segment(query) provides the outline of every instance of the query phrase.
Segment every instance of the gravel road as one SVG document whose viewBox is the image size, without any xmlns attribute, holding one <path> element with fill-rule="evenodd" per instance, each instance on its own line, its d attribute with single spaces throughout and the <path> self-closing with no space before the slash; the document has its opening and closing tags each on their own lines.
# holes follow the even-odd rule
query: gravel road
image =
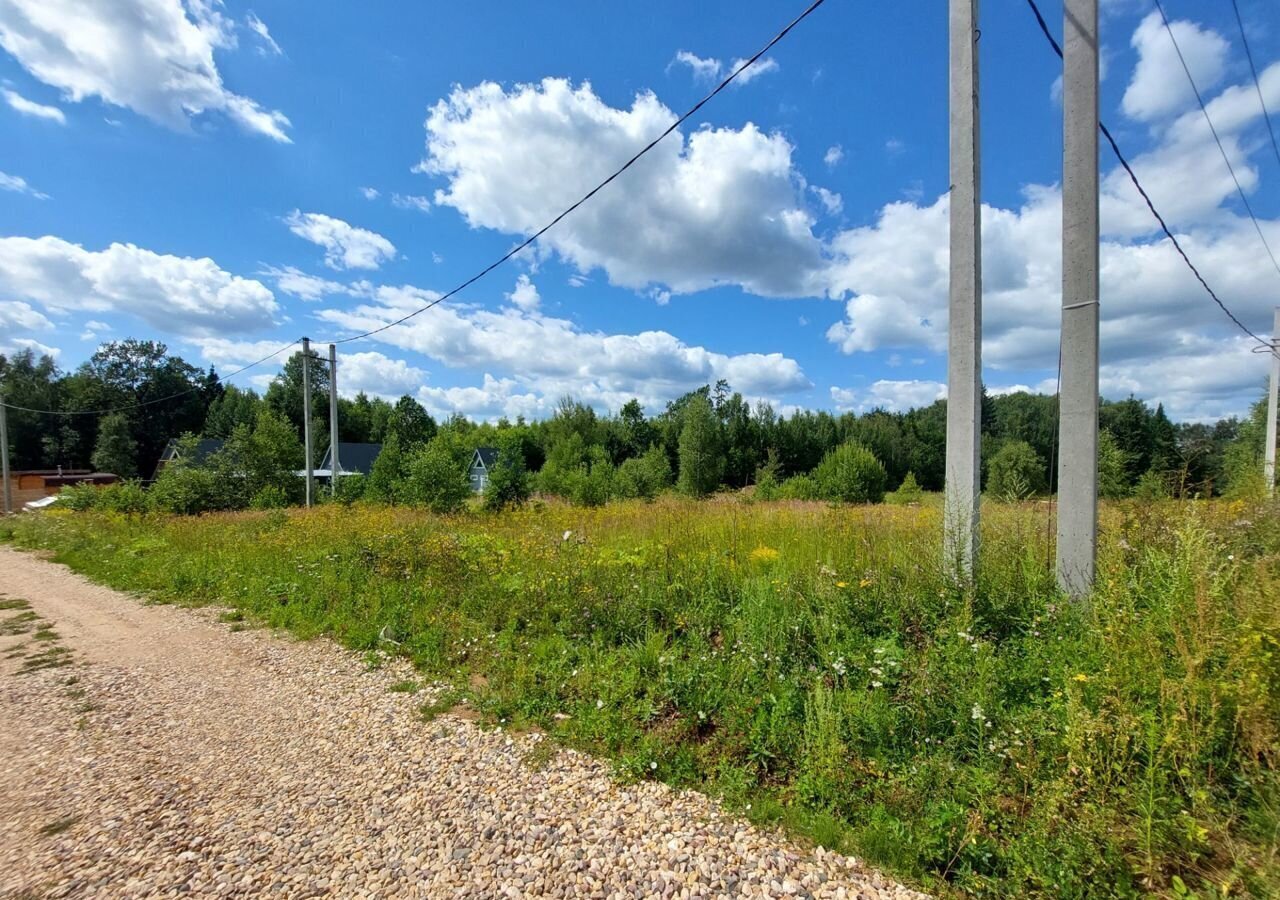
<svg viewBox="0 0 1280 900">
<path fill-rule="evenodd" d="M 360 658 L 325 640 L 299 642 L 258 629 L 237 630 L 218 621 L 218 612 L 152 605 L 89 582 L 56 564 L 0 547 L 0 641 L 0 897 L 169 897 L 173 896 L 382 897 L 921 897 L 843 856 L 803 849 L 735 818 L 701 795 L 650 783 L 624 787 L 611 780 L 607 766 L 575 752 L 538 750 L 540 737 L 486 729 L 453 714 L 426 721 L 417 712 L 432 692 L 396 693 L 389 688 L 415 674 L 398 662 L 370 672 Z"/>
</svg>

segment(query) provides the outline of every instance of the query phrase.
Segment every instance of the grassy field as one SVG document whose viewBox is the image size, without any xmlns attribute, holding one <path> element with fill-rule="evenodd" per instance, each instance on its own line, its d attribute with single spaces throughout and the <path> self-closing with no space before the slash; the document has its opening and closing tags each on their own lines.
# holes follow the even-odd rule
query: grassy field
<svg viewBox="0 0 1280 900">
<path fill-rule="evenodd" d="M 0 524 L 0 538 L 43 549 L 96 580 L 172 602 L 227 604 L 254 620 L 306 635 L 329 634 L 370 657 L 400 652 L 500 724 L 543 727 L 563 742 L 607 755 L 625 778 L 655 778 L 709 790 L 760 822 L 774 822 L 942 893 L 1010 896 L 1275 896 L 1280 890 L 1280 745 L 1280 512 L 1225 502 L 1106 506 L 1098 588 L 1089 604 L 1066 603 L 1052 587 L 1044 505 L 986 507 L 980 584 L 970 593 L 952 587 L 939 569 L 940 515 L 937 508 L 668 500 L 591 509 L 537 504 L 509 513 L 442 518 L 400 509 L 360 506 L 175 518 L 56 512 Z"/>
</svg>

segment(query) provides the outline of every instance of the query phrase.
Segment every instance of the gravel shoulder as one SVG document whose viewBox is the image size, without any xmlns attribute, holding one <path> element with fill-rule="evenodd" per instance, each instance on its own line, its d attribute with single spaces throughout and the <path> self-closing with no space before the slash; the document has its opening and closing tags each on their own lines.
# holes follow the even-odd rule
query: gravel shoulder
<svg viewBox="0 0 1280 900">
<path fill-rule="evenodd" d="M 360 658 L 325 640 L 301 642 L 260 629 L 237 630 L 218 621 L 218 611 L 148 605 L 31 555 L 0 546 L 0 606 L 0 666 L 0 897 L 168 897 L 185 895 L 309 897 L 636 897 L 789 896 L 885 898 L 923 897 L 838 854 L 804 850 L 735 818 L 702 795 L 654 784 L 618 785 L 605 765 L 574 751 L 539 749 L 541 735 L 510 735 L 449 714 L 425 721 L 418 711 L 433 696 L 430 687 L 414 694 L 389 689 L 416 676 L 402 661 L 370 671 Z"/>
</svg>

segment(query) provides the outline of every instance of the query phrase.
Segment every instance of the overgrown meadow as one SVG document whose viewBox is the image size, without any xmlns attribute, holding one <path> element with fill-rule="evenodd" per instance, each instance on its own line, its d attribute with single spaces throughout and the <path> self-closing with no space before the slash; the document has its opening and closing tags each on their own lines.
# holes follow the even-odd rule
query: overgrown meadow
<svg viewBox="0 0 1280 900">
<path fill-rule="evenodd" d="M 938 565 L 941 523 L 936 503 L 907 507 L 666 500 L 589 509 L 540 502 L 518 510 L 439 517 L 415 510 L 360 506 L 183 517 L 64 512 L 21 517 L 0 530 L 22 547 L 42 548 L 95 579 L 165 601 L 223 604 L 303 636 L 327 634 L 370 655 L 403 654 L 498 724 L 542 727 L 563 742 L 611 757 L 622 776 L 703 788 L 760 822 L 779 824 L 943 894 L 1082 896 L 1276 896 L 1280 889 L 1280 778 L 1280 517 L 1275 508 L 1225 501 L 1106 505 L 1098 587 L 1090 603 L 1068 603 L 1054 589 L 1045 505 L 987 505 L 980 580 L 972 592 L 953 587 Z"/>
</svg>

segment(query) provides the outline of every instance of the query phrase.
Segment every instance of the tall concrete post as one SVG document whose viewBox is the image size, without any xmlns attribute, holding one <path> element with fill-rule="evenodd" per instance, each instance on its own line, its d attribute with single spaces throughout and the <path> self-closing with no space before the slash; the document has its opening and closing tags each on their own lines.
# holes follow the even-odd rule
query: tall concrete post
<svg viewBox="0 0 1280 900">
<path fill-rule="evenodd" d="M 1268 397 L 1266 429 L 1266 441 L 1264 451 L 1264 476 L 1268 497 L 1275 495 L 1276 471 L 1277 415 L 1278 394 L 1280 390 L 1280 307 L 1276 307 L 1271 345 L 1271 367 Z"/>
<path fill-rule="evenodd" d="M 311 429 L 311 389 L 310 366 L 310 339 L 303 337 L 302 342 L 303 364 L 303 423 L 305 466 L 305 505 L 311 508 L 313 501 L 313 489 L 314 483 L 313 466 L 313 449 Z"/>
<path fill-rule="evenodd" d="M 977 0 L 949 0 L 950 82 L 950 259 L 948 384 L 944 525 L 944 561 L 949 570 L 967 580 L 974 575 L 979 543 L 981 395 L 981 248 L 979 91 Z"/>
<path fill-rule="evenodd" d="M 330 381 L 329 402 L 330 434 L 330 479 L 331 495 L 336 496 L 338 489 L 338 481 L 340 468 L 339 459 L 338 414 L 337 371 L 336 345 L 331 343 L 329 347 L 329 377 Z"/>
<path fill-rule="evenodd" d="M 7 515 L 12 512 L 12 499 L 10 479 L 7 422 L 7 409 L 4 405 L 4 393 L 0 390 L 0 476 L 3 480 L 3 513 Z"/>
<path fill-rule="evenodd" d="M 1057 578 L 1060 587 L 1075 599 L 1090 592 L 1095 574 L 1098 511 L 1099 285 L 1099 181 L 1098 148 L 1099 111 L 1098 0 L 1065 0 L 1063 98 L 1064 120 L 1063 192 L 1063 276 L 1061 337 L 1060 438 L 1058 475 Z"/>
</svg>

